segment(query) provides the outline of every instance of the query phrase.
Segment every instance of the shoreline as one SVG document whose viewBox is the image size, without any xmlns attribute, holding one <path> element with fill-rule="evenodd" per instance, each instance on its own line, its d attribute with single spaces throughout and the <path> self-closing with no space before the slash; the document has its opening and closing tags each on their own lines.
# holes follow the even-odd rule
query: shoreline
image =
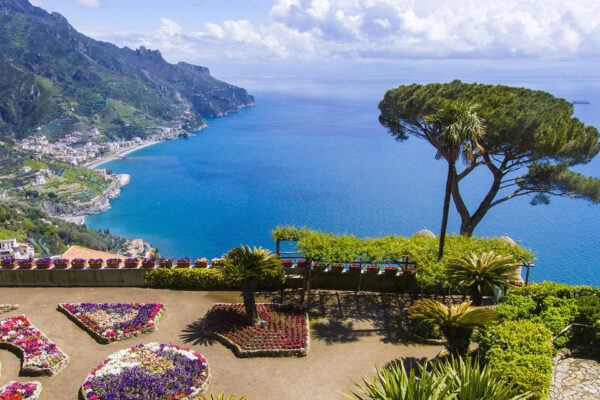
<svg viewBox="0 0 600 400">
<path fill-rule="evenodd" d="M 150 140 L 152 141 L 142 143 L 138 145 L 126 148 L 118 151 L 111 155 L 99 158 L 83 165 L 86 168 L 91 169 L 95 169 L 104 164 L 115 160 L 120 159 L 126 155 L 146 147 L 159 143 L 164 142 L 164 140 Z"/>
</svg>

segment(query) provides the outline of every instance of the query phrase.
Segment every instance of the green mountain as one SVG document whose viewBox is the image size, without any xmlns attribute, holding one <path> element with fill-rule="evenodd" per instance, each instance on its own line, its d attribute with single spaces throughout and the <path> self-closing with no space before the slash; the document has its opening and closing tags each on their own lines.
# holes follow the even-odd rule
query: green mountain
<svg viewBox="0 0 600 400">
<path fill-rule="evenodd" d="M 76 31 L 63 16 L 57 13 L 48 13 L 24 0 L 0 0 L 0 115 L 0 136 L 20 138 L 33 133 L 36 129 L 52 122 L 50 131 L 59 134 L 96 127 L 110 139 L 147 135 L 153 127 L 164 126 L 192 129 L 204 123 L 203 117 L 220 116 L 245 106 L 254 104 L 254 99 L 243 89 L 213 78 L 207 68 L 184 63 L 172 64 L 166 62 L 158 50 L 120 48 L 112 44 L 95 40 Z"/>
</svg>

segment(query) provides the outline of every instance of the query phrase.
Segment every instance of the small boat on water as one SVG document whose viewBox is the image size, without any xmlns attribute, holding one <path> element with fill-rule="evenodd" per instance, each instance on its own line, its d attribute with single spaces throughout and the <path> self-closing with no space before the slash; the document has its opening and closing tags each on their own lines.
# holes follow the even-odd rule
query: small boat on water
<svg viewBox="0 0 600 400">
<path fill-rule="evenodd" d="M 572 101 L 572 104 L 588 105 L 591 104 L 589 100 L 574 100 L 576 101 Z"/>
</svg>

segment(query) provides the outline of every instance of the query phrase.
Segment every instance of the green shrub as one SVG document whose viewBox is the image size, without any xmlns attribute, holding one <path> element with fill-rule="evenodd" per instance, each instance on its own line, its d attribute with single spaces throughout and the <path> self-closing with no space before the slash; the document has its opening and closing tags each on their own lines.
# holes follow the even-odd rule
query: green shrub
<svg viewBox="0 0 600 400">
<path fill-rule="evenodd" d="M 551 380 L 553 351 L 552 340 L 552 332 L 544 324 L 526 320 L 507 321 L 499 325 L 486 329 L 479 338 L 481 349 L 487 362 L 497 374 L 516 386 L 523 392 L 532 392 L 532 399 L 539 400 L 546 399 Z"/>
<path fill-rule="evenodd" d="M 600 328 L 600 297 L 595 295 L 586 295 L 575 298 L 578 310 L 576 322 L 582 324 L 598 328 Z M 600 345 L 600 329 L 596 329 L 585 327 L 575 327 L 573 334 L 573 342 L 581 346 L 596 345 Z"/>
<path fill-rule="evenodd" d="M 537 306 L 536 302 L 532 298 L 512 293 L 503 298 L 499 305 L 497 306 L 496 310 L 502 320 L 507 320 L 530 319 L 532 318 Z"/>
<path fill-rule="evenodd" d="M 552 296 L 548 296 L 541 302 L 539 314 L 533 318 L 533 321 L 540 322 L 547 326 L 552 332 L 555 337 L 557 335 L 566 327 L 574 322 L 577 315 L 577 307 L 574 299 L 566 298 L 560 298 Z M 554 345 L 557 347 L 564 347 L 567 343 L 572 335 L 572 331 L 570 330 L 555 340 Z"/>
<path fill-rule="evenodd" d="M 221 272 L 214 269 L 203 268 L 201 269 L 155 269 L 147 272 L 145 276 L 145 281 L 148 286 L 158 288 L 184 289 L 187 290 L 230 290 L 239 289 L 236 285 L 226 279 Z M 258 281 L 257 288 L 261 290 L 277 290 L 283 288 L 285 280 L 285 273 L 275 277 L 262 279 Z"/>
<path fill-rule="evenodd" d="M 584 285 L 574 286 L 548 281 L 537 283 L 512 289 L 511 288 L 510 293 L 531 297 L 538 302 L 542 301 L 545 297 L 552 296 L 562 298 L 573 298 L 590 295 L 595 296 L 600 296 L 600 288 Z"/>
</svg>

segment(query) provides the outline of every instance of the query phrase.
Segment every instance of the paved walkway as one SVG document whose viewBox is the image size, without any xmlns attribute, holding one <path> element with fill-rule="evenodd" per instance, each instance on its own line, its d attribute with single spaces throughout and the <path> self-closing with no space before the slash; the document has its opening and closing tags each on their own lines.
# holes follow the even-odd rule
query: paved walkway
<svg viewBox="0 0 600 400">
<path fill-rule="evenodd" d="M 600 398 L 600 362 L 588 359 L 576 358 L 568 357 L 558 362 L 553 368 L 552 383 L 549 400 L 596 400 Z"/>
</svg>

